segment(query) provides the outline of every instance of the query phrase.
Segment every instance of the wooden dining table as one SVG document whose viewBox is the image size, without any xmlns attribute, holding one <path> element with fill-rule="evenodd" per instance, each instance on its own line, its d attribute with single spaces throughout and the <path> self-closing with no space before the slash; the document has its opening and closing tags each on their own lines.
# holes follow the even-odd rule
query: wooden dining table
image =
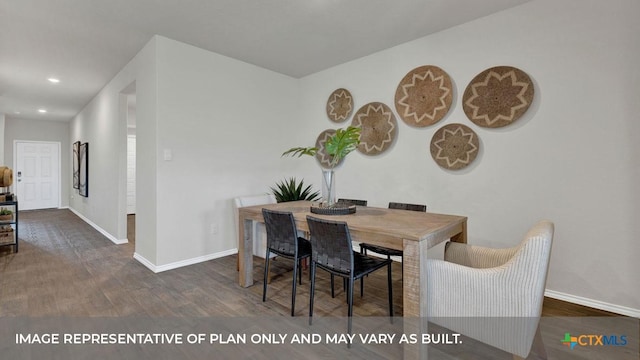
<svg viewBox="0 0 640 360">
<path fill-rule="evenodd" d="M 310 215 L 319 218 L 337 221 L 347 222 L 353 241 L 365 242 L 403 251 L 403 317 L 427 317 L 426 290 L 426 262 L 428 249 L 446 240 L 467 243 L 467 217 L 462 216 L 372 207 L 357 206 L 355 214 L 343 215 L 319 215 L 310 212 L 312 201 L 296 201 L 245 207 L 239 208 L 238 215 L 239 232 L 238 245 L 239 271 L 239 284 L 244 287 L 253 286 L 253 246 L 252 221 L 264 222 L 262 209 L 292 212 L 299 230 L 309 231 L 306 216 Z"/>
</svg>

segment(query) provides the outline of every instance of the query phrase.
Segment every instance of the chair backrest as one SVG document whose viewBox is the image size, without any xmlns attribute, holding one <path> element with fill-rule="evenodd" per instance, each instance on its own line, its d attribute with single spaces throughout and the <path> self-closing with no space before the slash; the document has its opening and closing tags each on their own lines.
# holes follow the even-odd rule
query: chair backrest
<svg viewBox="0 0 640 360">
<path fill-rule="evenodd" d="M 339 200 L 338 198 L 338 203 L 346 203 L 359 206 L 367 206 L 368 202 L 367 200 L 351 199 L 340 198 Z"/>
<path fill-rule="evenodd" d="M 258 205 L 267 204 L 272 204 L 277 202 L 275 196 L 272 194 L 263 194 L 261 195 L 257 195 L 238 197 L 234 198 L 234 202 L 236 207 L 242 207 Z"/>
<path fill-rule="evenodd" d="M 296 256 L 298 251 L 297 230 L 294 218 L 292 212 L 286 212 L 262 209 L 262 212 L 265 222 L 267 237 L 267 247 L 278 253 L 290 256 Z"/>
<path fill-rule="evenodd" d="M 531 306 L 528 313 L 521 315 L 539 317 L 541 314 L 548 271 L 550 260 L 550 256 L 554 233 L 554 224 L 550 221 L 544 220 L 535 224 L 526 234 L 517 251 L 509 262 L 505 263 L 505 266 L 512 266 L 516 272 L 526 275 L 526 286 L 522 286 L 521 291 L 522 298 L 528 298 L 531 302 Z"/>
<path fill-rule="evenodd" d="M 490 268 L 501 269 L 499 273 L 499 285 L 492 284 L 507 293 L 512 300 L 501 306 L 476 307 L 471 314 L 475 316 L 484 316 L 491 317 L 504 316 L 537 317 L 541 316 L 546 281 L 554 232 L 554 224 L 546 220 L 538 222 L 528 230 L 523 239 L 518 245 L 512 248 L 500 249 L 479 248 L 473 252 L 475 259 L 465 258 L 464 253 L 458 254 L 454 259 L 449 253 L 445 254 L 445 260 L 480 269 Z M 464 247 L 473 248 L 472 246 L 467 245 Z M 459 261 L 464 259 L 464 263 Z"/>
<path fill-rule="evenodd" d="M 504 320 L 495 321 L 496 326 L 489 330 L 483 325 L 476 335 L 492 333 L 484 342 L 524 358 L 528 356 L 538 327 L 543 305 L 545 286 L 547 277 L 554 232 L 554 225 L 551 221 L 543 220 L 535 224 L 526 234 L 511 259 L 501 266 L 509 270 L 508 279 L 515 281 L 514 283 L 507 281 L 501 287 L 510 295 L 502 297 L 510 299 L 501 304 L 495 303 L 500 309 L 485 314 Z"/>
<path fill-rule="evenodd" d="M 409 210 L 412 211 L 426 212 L 427 207 L 426 205 L 418 204 L 401 203 L 395 202 L 389 202 L 388 208 L 391 209 Z"/>
<path fill-rule="evenodd" d="M 277 203 L 275 196 L 272 194 L 262 194 L 260 195 L 246 196 L 234 198 L 234 221 L 236 224 L 236 229 L 238 229 L 239 224 L 237 223 L 238 219 L 238 208 L 242 207 L 266 204 L 273 204 Z M 254 221 L 252 226 L 254 243 L 254 254 L 263 258 L 265 251 L 263 243 L 266 244 L 266 235 L 263 224 Z"/>
<path fill-rule="evenodd" d="M 348 227 L 345 222 L 332 221 L 316 218 L 311 216 L 307 216 L 307 221 L 309 226 L 311 247 L 312 247 L 312 261 L 325 268 L 338 272 L 347 274 L 353 271 L 354 260 L 352 242 Z"/>
</svg>

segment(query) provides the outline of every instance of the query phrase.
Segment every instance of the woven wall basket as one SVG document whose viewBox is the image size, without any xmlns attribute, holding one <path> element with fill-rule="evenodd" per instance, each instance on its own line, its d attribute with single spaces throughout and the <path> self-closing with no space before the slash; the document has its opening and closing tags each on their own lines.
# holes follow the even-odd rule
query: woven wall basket
<svg viewBox="0 0 640 360">
<path fill-rule="evenodd" d="M 452 83 L 448 74 L 443 70 L 437 66 L 427 65 L 412 70 L 402 79 L 397 88 L 395 96 L 395 103 L 396 109 L 399 115 L 404 122 L 411 126 L 418 127 L 425 127 L 436 123 L 442 119 L 448 112 L 452 103 Z"/>
<path fill-rule="evenodd" d="M 435 162 L 440 166 L 446 169 L 453 170 L 459 170 L 471 164 L 475 159 L 479 151 L 479 140 L 477 134 L 470 128 L 462 124 L 453 123 L 442 127 L 433 135 L 430 146 L 430 152 Z"/>
<path fill-rule="evenodd" d="M 339 88 L 332 93 L 327 101 L 326 107 L 326 111 L 329 118 L 331 120 L 334 122 L 339 123 L 346 121 L 352 113 L 354 104 L 352 95 L 347 89 Z"/>
<path fill-rule="evenodd" d="M 12 185 L 13 183 L 13 173 L 11 168 L 4 166 L 0 166 L 0 187 L 8 187 Z"/>
<path fill-rule="evenodd" d="M 378 102 L 372 102 L 361 107 L 356 113 L 352 121 L 351 126 L 357 127 L 361 128 L 360 143 L 357 150 L 366 155 L 377 155 L 387 150 L 393 143 L 397 135 L 398 128 L 395 116 L 391 109 L 385 104 Z"/>
<path fill-rule="evenodd" d="M 507 126 L 519 119 L 528 109 L 534 97 L 534 87 L 533 83 L 527 74 L 516 68 L 508 66 L 499 66 L 485 70 L 472 79 L 465 91 L 463 97 L 463 108 L 465 113 L 470 120 L 481 127 L 496 128 Z"/>
<path fill-rule="evenodd" d="M 325 142 L 335 134 L 337 130 L 331 129 L 327 129 L 319 134 L 316 141 L 315 146 L 318 150 L 315 155 L 316 159 L 319 163 L 322 168 L 329 169 L 334 167 L 340 164 L 344 161 L 344 158 L 339 161 L 335 166 L 331 166 L 331 156 L 327 154 L 324 146 Z"/>
</svg>

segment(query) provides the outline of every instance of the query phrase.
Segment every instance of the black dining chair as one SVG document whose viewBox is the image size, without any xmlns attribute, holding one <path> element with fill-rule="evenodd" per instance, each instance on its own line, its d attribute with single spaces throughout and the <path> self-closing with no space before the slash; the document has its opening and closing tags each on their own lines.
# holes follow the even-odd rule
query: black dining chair
<svg viewBox="0 0 640 360">
<path fill-rule="evenodd" d="M 311 262 L 311 275 L 309 323 L 312 323 L 314 301 L 316 270 L 320 268 L 327 271 L 331 274 L 347 279 L 348 325 L 348 331 L 351 335 L 353 308 L 353 291 L 354 281 L 363 277 L 379 269 L 387 267 L 388 284 L 389 315 L 393 317 L 393 298 L 392 289 L 391 260 L 369 257 L 353 251 L 351 238 L 348 226 L 346 222 L 326 220 L 307 216 L 307 221 L 309 226 L 312 251 Z"/>
<path fill-rule="evenodd" d="M 337 201 L 338 204 L 346 204 L 360 206 L 367 206 L 368 204 L 368 200 L 357 199 L 353 199 L 339 198 Z M 332 297 L 335 297 L 334 284 L 334 277 L 332 273 L 331 278 L 331 291 Z M 361 298 L 363 295 L 363 284 L 361 279 L 361 294 L 360 292 Z M 344 279 L 343 286 L 343 287 L 346 291 L 346 279 Z"/>
<path fill-rule="evenodd" d="M 366 255 L 368 250 L 382 255 L 386 255 L 389 260 L 391 256 L 398 256 L 402 257 L 403 253 L 402 250 L 398 250 L 376 245 L 371 244 L 367 243 L 360 243 L 360 252 Z M 395 202 L 390 202 L 388 206 L 389 209 L 397 209 L 413 211 L 426 212 L 426 205 L 418 204 L 399 203 Z"/>
<path fill-rule="evenodd" d="M 302 284 L 302 269 L 301 265 L 303 260 L 311 256 L 311 244 L 307 239 L 297 236 L 298 232 L 292 212 L 285 212 L 263 209 L 262 212 L 265 222 L 267 237 L 267 246 L 265 260 L 264 276 L 263 295 L 263 302 L 266 301 L 267 286 L 269 270 L 270 254 L 273 253 L 283 257 L 294 260 L 293 273 L 292 289 L 291 312 L 291 316 L 294 316 L 295 310 L 296 286 L 296 275 L 298 275 L 300 284 Z"/>
<path fill-rule="evenodd" d="M 340 203 L 345 203 L 353 205 L 362 206 L 367 206 L 368 202 L 367 200 L 351 199 L 339 198 L 337 202 Z"/>
<path fill-rule="evenodd" d="M 391 259 L 391 256 L 396 256 L 403 257 L 403 251 L 401 250 L 393 249 L 377 245 L 366 243 L 360 243 L 360 252 L 365 255 L 367 255 L 367 251 L 372 251 L 372 252 L 387 256 L 387 259 Z M 388 209 L 396 209 L 413 211 L 426 212 L 426 205 L 418 204 L 414 204 L 393 202 L 389 202 Z M 362 280 L 361 285 L 361 296 L 362 294 L 364 285 Z"/>
<path fill-rule="evenodd" d="M 407 203 L 389 202 L 388 208 L 391 209 L 409 210 L 411 211 L 426 212 L 427 208 L 427 206 L 422 204 L 411 204 Z"/>
</svg>

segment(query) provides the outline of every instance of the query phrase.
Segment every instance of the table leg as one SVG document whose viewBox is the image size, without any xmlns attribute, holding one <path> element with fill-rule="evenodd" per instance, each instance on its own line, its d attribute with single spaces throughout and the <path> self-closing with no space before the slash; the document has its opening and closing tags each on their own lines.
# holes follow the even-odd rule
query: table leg
<svg viewBox="0 0 640 360">
<path fill-rule="evenodd" d="M 466 219 L 461 225 L 461 231 L 457 234 L 452 236 L 450 240 L 454 242 L 465 243 L 466 245 L 467 241 L 467 224 Z"/>
<path fill-rule="evenodd" d="M 427 277 L 427 259 L 428 241 L 419 241 L 403 240 L 403 316 L 405 317 L 404 330 L 405 334 L 423 334 L 428 332 L 427 291 L 426 281 Z M 417 344 L 404 347 L 403 359 L 428 359 L 428 354 L 427 346 Z M 444 234 L 439 238 L 443 241 L 450 236 L 451 241 L 467 243 L 467 225 L 465 220 L 457 230 L 452 230 L 451 233 Z"/>
<path fill-rule="evenodd" d="M 427 242 L 425 241 L 420 242 L 404 240 L 403 245 L 403 306 L 404 326 L 403 330 L 405 334 L 421 334 L 427 332 L 426 282 L 423 280 L 426 278 Z M 428 350 L 426 345 L 418 344 L 403 346 L 403 359 L 428 359 Z"/>
<path fill-rule="evenodd" d="M 246 219 L 241 215 L 239 217 L 239 231 L 238 248 L 239 270 L 239 285 L 243 287 L 248 287 L 253 285 L 253 231 L 252 220 Z"/>
<path fill-rule="evenodd" d="M 405 317 L 427 317 L 426 298 L 426 282 L 420 280 L 426 279 L 427 241 L 420 242 L 407 240 L 404 240 L 403 248 L 403 313 Z"/>
</svg>

